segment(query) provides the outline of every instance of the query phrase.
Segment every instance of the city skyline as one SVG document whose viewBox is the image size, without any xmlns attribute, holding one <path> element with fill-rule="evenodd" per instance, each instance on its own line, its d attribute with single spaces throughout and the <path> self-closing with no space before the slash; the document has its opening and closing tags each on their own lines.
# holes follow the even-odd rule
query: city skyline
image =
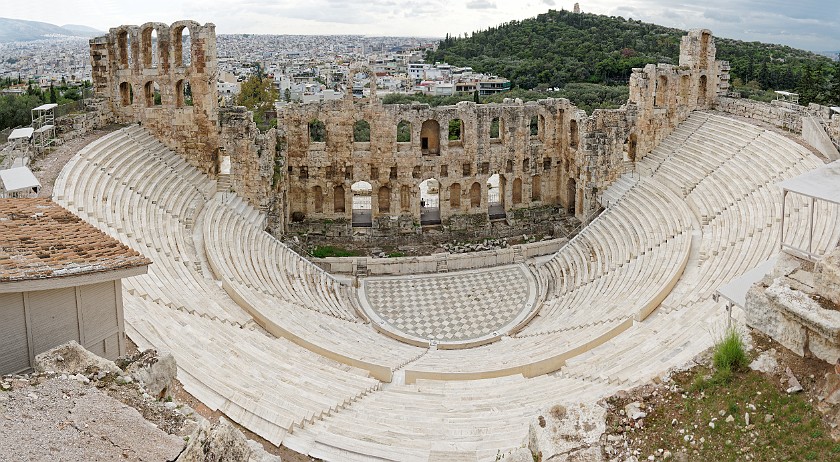
<svg viewBox="0 0 840 462">
<path fill-rule="evenodd" d="M 457 36 L 516 20 L 532 17 L 551 9 L 572 9 L 575 2 L 554 0 L 528 0 L 524 2 L 509 0 L 467 0 L 456 2 L 433 0 L 420 4 L 399 0 L 371 0 L 364 3 L 344 0 L 287 1 L 280 4 L 263 0 L 198 1 L 166 2 L 159 0 L 149 0 L 138 5 L 123 2 L 83 0 L 71 3 L 45 0 L 37 10 L 21 3 L 7 6 L 2 14 L 7 17 L 58 24 L 80 24 L 103 30 L 122 24 L 140 24 L 150 21 L 171 22 L 182 19 L 192 19 L 202 23 L 213 22 L 219 34 L 253 33 L 268 34 L 342 35 L 443 37 L 447 34 Z M 766 1 L 752 0 L 691 2 L 660 0 L 592 0 L 579 3 L 583 12 L 620 16 L 682 29 L 707 28 L 720 37 L 783 44 L 814 51 L 840 50 L 840 39 L 832 29 L 840 20 L 840 8 L 825 8 L 825 2 L 806 0 L 794 4 L 777 0 Z"/>
</svg>

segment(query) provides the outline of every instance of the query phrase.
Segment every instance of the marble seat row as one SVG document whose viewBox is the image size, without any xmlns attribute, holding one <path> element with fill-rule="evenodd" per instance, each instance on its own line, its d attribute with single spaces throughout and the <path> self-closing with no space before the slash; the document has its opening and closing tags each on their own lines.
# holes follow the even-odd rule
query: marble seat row
<svg viewBox="0 0 840 462">
<path fill-rule="evenodd" d="M 244 329 L 175 310 L 130 294 L 125 294 L 125 309 L 129 335 L 142 348 L 164 349 L 173 352 L 179 368 L 179 379 L 188 391 L 213 410 L 221 411 L 240 424 L 278 446 L 287 433 L 341 409 L 380 387 L 380 382 L 372 378 L 364 371 L 327 360 L 284 339 L 274 338 L 256 330 Z"/>
<path fill-rule="evenodd" d="M 523 444 L 527 437 L 529 421 L 543 408 L 558 404 L 568 405 L 582 401 L 593 401 L 617 388 L 613 385 L 583 380 L 542 375 L 531 379 L 516 376 L 460 382 L 419 379 L 414 383 L 392 386 L 367 396 L 347 409 L 288 435 L 284 444 L 297 451 L 327 460 L 390 460 L 394 461 L 497 460 Z"/>
<path fill-rule="evenodd" d="M 349 321 L 357 321 L 354 304 L 358 299 L 355 289 L 339 282 L 335 278 L 303 258 L 247 219 L 248 213 L 237 212 L 238 201 L 225 201 L 221 193 L 205 206 L 201 222 L 208 259 L 217 277 L 236 281 L 249 287 L 283 299 L 294 305 L 331 315 Z"/>
<path fill-rule="evenodd" d="M 75 180 L 71 188 L 60 184 L 56 196 L 57 202 L 68 207 L 75 207 L 81 216 L 108 234 L 151 258 L 154 263 L 145 275 L 126 281 L 126 287 L 134 293 L 177 308 L 234 323 L 243 324 L 251 320 L 246 312 L 226 298 L 221 289 L 195 272 L 194 267 L 197 257 L 189 241 L 188 220 L 178 215 L 189 209 L 200 207 L 202 188 L 210 189 L 212 185 L 196 185 L 181 180 L 183 169 L 175 170 L 151 156 L 122 129 L 108 136 L 106 142 L 100 143 L 81 153 L 64 171 Z M 167 207 L 168 198 L 174 201 Z M 169 157 L 178 157 L 173 152 Z"/>
</svg>

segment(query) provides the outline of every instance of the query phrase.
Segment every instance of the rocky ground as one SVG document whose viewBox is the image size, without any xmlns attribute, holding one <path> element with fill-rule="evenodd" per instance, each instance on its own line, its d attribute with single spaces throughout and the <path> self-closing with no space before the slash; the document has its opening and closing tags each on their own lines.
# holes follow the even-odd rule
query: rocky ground
<svg viewBox="0 0 840 462">
<path fill-rule="evenodd" d="M 171 393 L 177 393 L 175 380 L 176 366 L 170 355 L 159 356 L 153 351 L 131 354 L 112 362 L 96 357 L 73 342 L 36 356 L 37 371 L 30 374 L 0 377 L 0 460 L 132 461 L 220 461 L 279 462 L 281 458 L 265 451 L 260 443 L 248 439 L 232 424 L 217 415 L 212 422 L 185 403 L 173 398 Z"/>
</svg>

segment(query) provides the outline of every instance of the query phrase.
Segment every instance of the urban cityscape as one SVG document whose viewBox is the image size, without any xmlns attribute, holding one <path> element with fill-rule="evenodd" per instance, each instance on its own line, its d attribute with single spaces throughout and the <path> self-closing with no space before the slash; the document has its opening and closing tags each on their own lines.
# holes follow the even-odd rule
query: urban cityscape
<svg viewBox="0 0 840 462">
<path fill-rule="evenodd" d="M 343 36 L 312 36 L 233 34 L 217 36 L 219 68 L 217 86 L 220 96 L 229 102 L 239 93 L 240 85 L 259 69 L 272 79 L 280 97 L 278 104 L 290 102 L 312 102 L 339 99 L 348 91 L 359 97 L 368 96 L 374 78 L 378 95 L 397 93 L 442 96 L 479 91 L 482 96 L 510 90 L 511 82 L 503 77 L 475 72 L 471 67 L 456 67 L 443 63 L 428 63 L 424 61 L 425 52 L 435 49 L 438 40 L 434 38 Z M 65 84 L 76 87 L 92 79 L 87 39 L 78 37 L 56 37 L 44 40 L 0 43 L 0 80 L 15 83 L 1 90 L 0 94 L 23 94 L 31 80 L 46 91 L 52 85 Z"/>
</svg>

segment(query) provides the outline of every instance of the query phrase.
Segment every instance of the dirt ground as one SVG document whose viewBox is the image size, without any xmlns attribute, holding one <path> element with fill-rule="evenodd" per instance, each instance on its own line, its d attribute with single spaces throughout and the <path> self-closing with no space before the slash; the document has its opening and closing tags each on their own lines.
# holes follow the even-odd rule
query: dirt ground
<svg viewBox="0 0 840 462">
<path fill-rule="evenodd" d="M 60 172 L 72 156 L 79 152 L 84 147 L 105 134 L 115 131 L 122 127 L 118 125 L 112 125 L 107 127 L 90 131 L 83 136 L 75 139 L 68 140 L 53 149 L 43 156 L 38 158 L 32 163 L 31 168 L 34 174 L 41 184 L 42 189 L 39 197 L 52 197 L 54 183 Z"/>
</svg>

